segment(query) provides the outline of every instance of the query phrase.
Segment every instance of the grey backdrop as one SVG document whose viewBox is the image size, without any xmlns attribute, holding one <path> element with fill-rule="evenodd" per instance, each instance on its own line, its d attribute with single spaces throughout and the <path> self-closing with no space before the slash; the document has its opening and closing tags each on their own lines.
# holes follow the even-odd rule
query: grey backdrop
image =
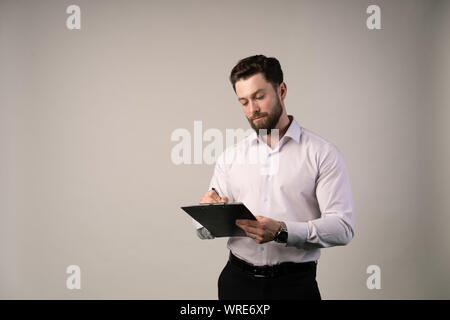
<svg viewBox="0 0 450 320">
<path fill-rule="evenodd" d="M 449 231 L 450 149 L 449 111 L 450 59 L 450 1 L 259 1 L 26 1 L 0 0 L 0 298 L 78 299 L 82 298 L 167 299 L 217 299 L 217 278 L 227 258 L 226 240 L 200 241 L 196 236 L 189 218 L 178 207 L 197 202 L 208 186 L 213 165 L 173 165 L 169 154 L 176 143 L 169 139 L 175 128 L 186 128 L 193 134 L 194 120 L 203 120 L 203 128 L 249 128 L 228 81 L 229 71 L 240 58 L 260 53 L 280 59 L 288 88 L 286 103 L 289 114 L 293 114 L 301 125 L 334 142 L 343 153 L 349 169 L 355 204 L 356 236 L 348 246 L 322 250 L 318 273 L 319 286 L 324 299 L 383 299 L 450 298 L 450 235 Z M 66 266 L 73 264 L 81 266 L 81 290 L 66 289 Z M 366 29 L 367 8 L 371 4 L 380 5 L 382 30 Z M 66 29 L 67 7 L 72 4 L 81 6 L 81 30 Z M 375 264 L 381 267 L 381 290 L 368 290 L 366 268 Z"/>
</svg>

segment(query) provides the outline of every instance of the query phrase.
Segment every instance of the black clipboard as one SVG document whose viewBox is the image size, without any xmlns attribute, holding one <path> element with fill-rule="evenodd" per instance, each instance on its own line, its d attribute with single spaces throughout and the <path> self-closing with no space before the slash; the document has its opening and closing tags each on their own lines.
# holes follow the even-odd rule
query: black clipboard
<svg viewBox="0 0 450 320">
<path fill-rule="evenodd" d="M 227 237 L 238 236 L 245 237 L 245 233 L 242 229 L 235 225 L 235 221 L 238 219 L 243 219 L 256 220 L 255 216 L 250 211 L 243 203 L 237 202 L 239 203 L 228 203 L 230 204 L 220 203 L 204 204 L 180 207 L 189 215 L 207 229 L 215 237 Z"/>
</svg>

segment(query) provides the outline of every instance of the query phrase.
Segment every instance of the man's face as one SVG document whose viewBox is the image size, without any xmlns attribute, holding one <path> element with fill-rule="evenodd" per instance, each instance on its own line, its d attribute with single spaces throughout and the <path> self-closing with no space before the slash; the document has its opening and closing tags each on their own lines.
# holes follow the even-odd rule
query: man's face
<svg viewBox="0 0 450 320">
<path fill-rule="evenodd" d="M 242 79 L 236 82 L 235 86 L 238 99 L 242 106 L 244 112 L 251 126 L 258 134 L 260 129 L 266 129 L 270 134 L 270 130 L 275 128 L 283 111 L 280 99 L 277 92 L 269 81 L 268 83 L 261 72 L 246 79 Z"/>
</svg>

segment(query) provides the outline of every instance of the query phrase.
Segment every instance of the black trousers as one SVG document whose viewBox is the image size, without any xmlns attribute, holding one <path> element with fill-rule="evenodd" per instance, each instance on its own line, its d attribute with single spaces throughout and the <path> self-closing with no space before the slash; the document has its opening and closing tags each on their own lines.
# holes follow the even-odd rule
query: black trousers
<svg viewBox="0 0 450 320">
<path fill-rule="evenodd" d="M 241 269 L 229 260 L 221 273 L 218 280 L 218 294 L 219 300 L 321 300 L 321 296 L 319 290 L 316 280 L 316 265 L 306 270 L 281 275 L 274 277 L 257 277 Z"/>
</svg>

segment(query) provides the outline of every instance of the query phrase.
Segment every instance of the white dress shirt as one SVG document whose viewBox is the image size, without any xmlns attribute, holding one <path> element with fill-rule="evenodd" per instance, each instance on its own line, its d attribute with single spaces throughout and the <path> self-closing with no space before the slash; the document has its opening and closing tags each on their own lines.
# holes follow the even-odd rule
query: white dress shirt
<svg viewBox="0 0 450 320">
<path fill-rule="evenodd" d="M 253 214 L 272 218 L 286 223 L 288 234 L 287 244 L 282 244 L 271 241 L 260 245 L 249 237 L 230 237 L 227 245 L 234 255 L 254 265 L 273 265 L 288 261 L 297 262 L 318 261 L 321 248 L 348 244 L 354 234 L 353 202 L 348 173 L 342 154 L 333 144 L 314 133 L 300 126 L 290 115 L 292 121 L 287 131 L 273 150 L 254 132 L 237 144 L 228 148 L 218 157 L 209 188 L 215 188 L 221 197 L 227 196 L 230 202 L 242 202 Z M 213 238 L 207 230 L 194 220 L 199 238 Z M 259 155 L 255 161 L 255 154 Z"/>
</svg>

